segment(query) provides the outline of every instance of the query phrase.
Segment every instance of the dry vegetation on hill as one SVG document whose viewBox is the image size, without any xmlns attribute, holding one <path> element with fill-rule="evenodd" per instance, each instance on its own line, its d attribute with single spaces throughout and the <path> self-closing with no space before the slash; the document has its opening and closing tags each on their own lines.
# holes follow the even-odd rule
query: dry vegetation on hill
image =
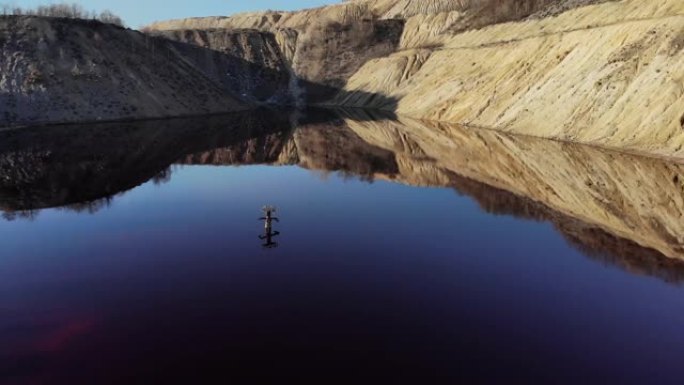
<svg viewBox="0 0 684 385">
<path fill-rule="evenodd" d="M 120 26 L 124 27 L 124 22 L 119 16 L 108 10 L 104 10 L 100 12 L 93 11 L 89 11 L 79 4 L 73 3 L 63 3 L 59 4 L 54 4 L 39 6 L 32 8 L 23 8 L 18 6 L 7 4 L 0 4 L 0 14 L 4 16 L 10 15 L 19 16 L 27 15 L 28 16 L 51 17 L 78 19 L 85 19 L 97 20 L 101 22 Z"/>
</svg>

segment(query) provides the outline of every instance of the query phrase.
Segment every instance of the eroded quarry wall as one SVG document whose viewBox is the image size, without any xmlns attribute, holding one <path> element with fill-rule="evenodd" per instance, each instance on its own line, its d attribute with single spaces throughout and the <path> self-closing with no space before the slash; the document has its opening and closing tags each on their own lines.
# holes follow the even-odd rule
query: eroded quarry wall
<svg viewBox="0 0 684 385">
<path fill-rule="evenodd" d="M 154 36 L 94 21 L 48 18 L 7 16 L 0 19 L 0 127 L 5 126 L 168 117 L 227 112 L 249 108 L 261 102 L 288 103 L 290 74 L 273 34 L 256 31 L 230 31 L 193 33 L 183 39 L 173 36 Z M 192 45 L 183 40 L 192 40 Z"/>
<path fill-rule="evenodd" d="M 161 31 L 150 35 L 182 43 L 174 45 L 186 60 L 201 68 L 203 73 L 226 90 L 235 94 L 242 100 L 249 102 L 265 102 L 277 104 L 290 104 L 290 77 L 289 64 L 281 52 L 280 47 L 274 34 L 255 30 L 221 30 L 187 30 Z"/>
<path fill-rule="evenodd" d="M 145 28 L 145 34 L 95 23 L 12 17 L 0 18 L 0 102 L 0 124 L 171 116 L 246 108 L 264 103 L 287 104 L 312 104 L 383 109 L 414 118 L 458 123 L 515 133 L 677 157 L 684 155 L 684 2 L 679 0 L 402 0 L 355 0 L 298 12 L 265 12 L 160 22 Z"/>
<path fill-rule="evenodd" d="M 236 15 L 232 17 L 188 19 L 156 23 L 150 29 L 252 28 L 265 31 L 293 30 L 297 43 L 288 42 L 287 51 L 297 75 L 304 79 L 341 88 L 332 99 L 317 94 L 308 101 L 330 105 L 386 109 L 410 117 L 480 126 L 515 133 L 598 145 L 646 153 L 680 157 L 684 155 L 684 8 L 681 0 L 443 0 L 414 1 L 404 0 L 357 0 L 299 12 L 268 12 Z M 401 37 L 385 41 L 386 47 L 366 56 L 364 48 L 347 44 L 343 50 L 334 48 L 342 39 L 338 30 L 390 20 L 401 24 Z M 335 67 L 351 49 L 357 62 L 344 69 Z"/>
<path fill-rule="evenodd" d="M 439 32 L 449 21 L 441 14 L 436 32 L 408 34 L 413 27 L 409 19 L 402 42 L 402 50 L 382 59 L 370 61 L 347 82 L 345 90 L 331 103 L 352 106 L 374 106 L 368 95 L 379 93 L 397 101 L 396 113 L 423 119 L 456 122 L 515 133 L 593 144 L 635 151 L 681 157 L 684 151 L 684 2 L 677 0 L 636 1 L 626 0 L 579 7 L 553 16 L 540 16 L 458 33 Z"/>
<path fill-rule="evenodd" d="M 65 122 L 157 117 L 188 114 L 210 113 L 243 108 L 244 104 L 224 91 L 216 83 L 205 77 L 197 67 L 180 58 L 173 46 L 163 41 L 157 41 L 139 33 L 96 22 L 28 17 L 0 17 L 0 125 L 33 124 L 44 122 Z"/>
</svg>

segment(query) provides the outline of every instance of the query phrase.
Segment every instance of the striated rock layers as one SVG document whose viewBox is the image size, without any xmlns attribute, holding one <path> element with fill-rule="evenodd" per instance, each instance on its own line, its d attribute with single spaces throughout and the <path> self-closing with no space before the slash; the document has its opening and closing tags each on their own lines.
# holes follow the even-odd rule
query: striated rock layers
<svg viewBox="0 0 684 385">
<path fill-rule="evenodd" d="M 24 17 L 0 17 L 0 125 L 168 116 L 227 111 L 265 103 L 359 107 L 381 109 L 412 118 L 456 123 L 508 132 L 681 158 L 684 154 L 684 2 L 678 0 L 386 0 L 353 0 L 298 12 L 265 12 L 158 22 L 146 28 L 145 34 L 98 23 Z"/>
<path fill-rule="evenodd" d="M 415 118 L 459 123 L 509 132 L 677 157 L 684 156 L 684 2 L 679 0 L 501 0 L 357 0 L 299 12 L 267 12 L 236 15 L 232 17 L 201 18 L 161 22 L 150 26 L 149 30 L 250 28 L 282 35 L 278 40 L 296 75 L 305 80 L 341 88 L 338 92 L 314 93 L 311 103 L 384 109 Z M 372 40 L 367 36 L 383 36 Z"/>
<path fill-rule="evenodd" d="M 599 4 L 571 10 L 554 17 L 534 18 L 515 23 L 507 23 L 449 36 L 443 34 L 424 38 L 425 42 L 440 47 L 432 50 L 406 45 L 405 49 L 386 58 L 367 63 L 347 84 L 347 90 L 364 90 L 359 95 L 345 94 L 335 103 L 354 105 L 369 105 L 365 93 L 382 91 L 388 97 L 397 99 L 397 113 L 432 120 L 458 122 L 510 132 L 680 157 L 684 154 L 684 4 L 678 0 L 637 1 L 625 0 Z"/>
<path fill-rule="evenodd" d="M 151 34 L 169 41 L 183 56 L 183 59 L 200 68 L 203 73 L 227 92 L 236 94 L 240 99 L 252 105 L 265 102 L 275 104 L 291 104 L 291 87 L 289 64 L 282 54 L 276 36 L 270 33 L 254 30 L 217 30 L 189 31 L 164 31 Z M 170 42 L 181 42 L 182 44 Z"/>
<path fill-rule="evenodd" d="M 225 112 L 244 109 L 258 102 L 287 101 L 290 77 L 273 35 L 257 31 L 238 31 L 220 34 L 230 52 L 208 49 L 93 21 L 48 18 L 7 16 L 0 19 L 0 126 L 127 119 L 153 118 Z"/>
</svg>

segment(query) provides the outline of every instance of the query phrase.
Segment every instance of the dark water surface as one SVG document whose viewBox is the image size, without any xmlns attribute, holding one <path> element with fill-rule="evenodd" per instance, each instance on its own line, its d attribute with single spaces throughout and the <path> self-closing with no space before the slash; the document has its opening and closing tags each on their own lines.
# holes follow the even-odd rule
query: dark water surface
<svg viewBox="0 0 684 385">
<path fill-rule="evenodd" d="M 438 137 L 412 138 L 375 116 L 282 113 L 271 116 L 262 111 L 243 116 L 83 127 L 50 127 L 0 133 L 0 205 L 6 218 L 0 222 L 0 384 L 266 384 L 270 383 L 435 384 L 678 384 L 684 382 L 684 295 L 677 234 L 659 237 L 636 225 L 631 240 L 618 222 L 610 228 L 606 213 L 595 210 L 596 218 L 574 218 L 584 200 L 566 204 L 546 202 L 540 196 L 523 196 L 476 180 L 474 158 L 463 159 L 463 168 L 444 166 L 467 150 L 462 146 L 438 153 L 429 149 L 446 143 Z M 277 248 L 262 248 L 262 205 L 278 206 Z M 474 134 L 479 143 L 488 141 L 485 134 Z M 483 174 L 498 166 L 490 162 Z M 570 190 L 588 187 L 568 185 Z"/>
</svg>

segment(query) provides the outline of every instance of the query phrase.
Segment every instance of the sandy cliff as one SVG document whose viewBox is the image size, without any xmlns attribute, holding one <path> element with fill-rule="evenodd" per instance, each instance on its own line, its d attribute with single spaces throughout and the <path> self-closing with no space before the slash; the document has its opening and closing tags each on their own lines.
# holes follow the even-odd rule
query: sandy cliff
<svg viewBox="0 0 684 385">
<path fill-rule="evenodd" d="M 168 116 L 223 111 L 261 103 L 310 104 L 375 108 L 414 118 L 463 124 L 515 133 L 680 158 L 684 156 L 684 3 L 680 0 L 502 0 L 355 0 L 297 12 L 264 12 L 160 22 L 147 27 L 145 34 L 95 23 L 12 17 L 0 18 L 0 42 L 3 54 L 0 60 L 0 124 Z"/>
<path fill-rule="evenodd" d="M 436 24 L 438 32 L 452 32 L 475 28 L 510 20 L 518 20 L 543 10 L 556 7 L 558 2 L 553 0 L 451 0 L 410 1 L 405 0 L 357 0 L 296 12 L 281 12 L 273 11 L 238 14 L 230 17 L 217 17 L 195 18 L 157 22 L 145 28 L 147 32 L 155 33 L 173 31 L 207 31 L 251 29 L 273 33 L 278 36 L 282 51 L 289 61 L 295 74 L 302 80 L 329 87 L 324 89 L 303 85 L 309 102 L 320 102 L 326 100 L 369 60 L 384 57 L 406 47 L 410 39 L 417 39 L 412 44 L 425 43 L 425 38 L 434 34 Z M 568 1 L 569 8 L 599 0 Z M 376 106 L 383 99 L 379 98 L 368 104 Z M 367 94 L 365 98 L 373 98 L 382 93 Z M 382 108 L 394 108 L 392 104 L 385 103 Z"/>
<path fill-rule="evenodd" d="M 334 103 L 352 105 L 369 105 L 366 95 L 370 92 L 379 92 L 398 101 L 396 111 L 400 114 L 427 119 L 463 123 L 517 133 L 675 156 L 684 155 L 684 17 L 684 3 L 677 0 L 661 0 L 649 2 L 627 0 L 583 7 L 549 18 L 532 18 L 521 22 L 501 24 L 453 35 L 444 34 L 421 39 L 437 49 L 414 48 L 405 42 L 405 49 L 386 58 L 369 62 L 351 78 L 345 87 L 347 91 L 360 90 L 363 94 L 346 93 Z"/>
<path fill-rule="evenodd" d="M 356 0 L 299 12 L 269 12 L 242 14 L 231 17 L 201 18 L 161 22 L 150 26 L 150 30 L 225 28 L 252 28 L 264 31 L 293 31 L 284 42 L 295 72 L 302 78 L 342 88 L 331 101 L 322 96 L 310 102 L 385 109 L 410 117 L 493 128 L 503 131 L 678 157 L 684 156 L 684 5 L 681 0 L 562 0 L 441 0 L 419 1 L 397 0 Z M 396 23 L 393 32 L 401 35 L 382 40 L 381 49 L 369 44 L 371 54 L 366 54 L 367 48 L 343 43 L 342 32 L 365 24 L 376 25 L 389 21 Z M 356 60 L 341 69 L 336 67 L 352 49 Z M 361 31 L 352 38 L 367 37 L 369 33 Z"/>
<path fill-rule="evenodd" d="M 291 74 L 287 60 L 281 52 L 277 37 L 271 33 L 254 30 L 220 30 L 187 30 L 159 31 L 150 35 L 185 44 L 174 44 L 186 60 L 200 68 L 203 73 L 229 93 L 235 94 L 242 100 L 253 103 L 266 102 L 278 104 L 287 104 L 291 102 L 290 78 Z M 194 46 L 201 48 L 199 52 L 195 51 Z"/>
</svg>

